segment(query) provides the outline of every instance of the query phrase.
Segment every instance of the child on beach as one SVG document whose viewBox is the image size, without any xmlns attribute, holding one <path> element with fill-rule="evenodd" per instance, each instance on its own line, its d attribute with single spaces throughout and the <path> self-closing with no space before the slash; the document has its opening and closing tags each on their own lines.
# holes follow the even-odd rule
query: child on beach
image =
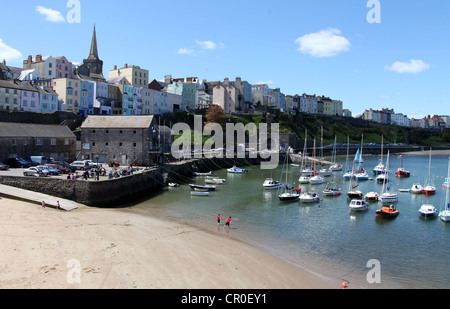
<svg viewBox="0 0 450 309">
<path fill-rule="evenodd" d="M 230 228 L 231 220 L 231 215 L 226 221 L 225 225 L 224 226 L 224 230 L 226 226 L 227 227 Z"/>
<path fill-rule="evenodd" d="M 220 225 L 221 218 L 219 213 L 217 219 L 217 224 Z"/>
</svg>

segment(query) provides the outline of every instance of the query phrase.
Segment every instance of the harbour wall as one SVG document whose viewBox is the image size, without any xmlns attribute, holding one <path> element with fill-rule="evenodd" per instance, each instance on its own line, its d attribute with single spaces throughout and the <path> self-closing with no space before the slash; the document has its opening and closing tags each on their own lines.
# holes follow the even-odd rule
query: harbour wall
<svg viewBox="0 0 450 309">
<path fill-rule="evenodd" d="M 0 184 L 1 184 L 41 193 L 65 199 L 89 206 L 98 207 L 115 207 L 158 192 L 170 182 L 179 182 L 184 183 L 189 182 L 193 175 L 193 171 L 204 172 L 214 171 L 235 166 L 242 166 L 255 165 L 260 163 L 262 159 L 241 159 L 205 158 L 201 159 L 165 164 L 161 166 L 151 168 L 138 171 L 131 175 L 110 180 L 94 181 L 72 180 L 50 178 L 44 178 L 9 176 L 0 176 Z"/>
</svg>

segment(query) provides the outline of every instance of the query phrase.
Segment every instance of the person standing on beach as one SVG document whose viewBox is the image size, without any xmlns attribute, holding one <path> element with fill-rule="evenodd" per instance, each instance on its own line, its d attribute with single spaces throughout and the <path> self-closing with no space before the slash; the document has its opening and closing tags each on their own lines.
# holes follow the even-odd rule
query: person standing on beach
<svg viewBox="0 0 450 309">
<path fill-rule="evenodd" d="M 227 227 L 230 228 L 231 222 L 231 215 L 226 221 L 225 225 L 224 226 L 224 230 L 226 226 Z"/>
<path fill-rule="evenodd" d="M 217 219 L 217 224 L 220 225 L 221 217 L 219 213 Z"/>
<path fill-rule="evenodd" d="M 43 210 L 44 208 L 44 211 L 46 207 L 45 200 L 44 202 L 43 200 L 41 206 Z"/>
</svg>

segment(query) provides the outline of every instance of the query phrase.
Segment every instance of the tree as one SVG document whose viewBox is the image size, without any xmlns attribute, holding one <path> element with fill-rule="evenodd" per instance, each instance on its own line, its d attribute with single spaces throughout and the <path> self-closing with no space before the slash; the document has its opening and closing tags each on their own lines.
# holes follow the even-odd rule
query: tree
<svg viewBox="0 0 450 309">
<path fill-rule="evenodd" d="M 207 124 L 212 123 L 216 123 L 221 125 L 222 126 L 226 125 L 225 124 L 225 113 L 223 109 L 220 106 L 212 105 L 207 109 L 206 114 L 206 116 Z"/>
</svg>

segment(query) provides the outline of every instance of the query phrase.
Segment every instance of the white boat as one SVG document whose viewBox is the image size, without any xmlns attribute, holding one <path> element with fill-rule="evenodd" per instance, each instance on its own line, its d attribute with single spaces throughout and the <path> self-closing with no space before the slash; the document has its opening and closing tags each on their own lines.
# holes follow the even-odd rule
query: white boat
<svg viewBox="0 0 450 309">
<path fill-rule="evenodd" d="M 321 175 L 318 175 L 311 177 L 309 181 L 310 184 L 313 185 L 323 184 L 325 181 L 324 177 L 321 176 Z"/>
<path fill-rule="evenodd" d="M 299 181 L 300 184 L 309 184 L 310 182 L 310 178 L 312 177 L 308 176 L 302 176 L 304 175 L 300 176 L 298 181 Z"/>
<path fill-rule="evenodd" d="M 413 184 L 410 190 L 411 193 L 416 194 L 422 194 L 423 192 L 423 188 L 421 184 L 417 183 Z"/>
<path fill-rule="evenodd" d="M 446 190 L 446 200 L 444 205 L 444 209 L 439 213 L 439 217 L 442 221 L 447 222 L 449 222 L 450 220 L 450 202 L 449 198 L 450 190 Z M 450 156 L 449 158 L 448 177 L 447 179 L 450 179 Z"/>
<path fill-rule="evenodd" d="M 325 182 L 324 177 L 323 177 L 320 175 L 313 175 L 310 179 L 309 181 L 311 185 L 316 185 L 321 184 Z M 315 168 L 315 147 L 316 143 L 314 139 L 313 154 L 314 166 Z"/>
<path fill-rule="evenodd" d="M 176 188 L 174 187 L 179 187 L 181 186 L 177 183 L 168 183 L 168 186 L 171 187 Z"/>
<path fill-rule="evenodd" d="M 433 217 L 437 214 L 437 210 L 433 205 L 425 204 L 424 205 L 423 204 L 419 210 L 420 215 L 427 218 L 432 217 Z"/>
<path fill-rule="evenodd" d="M 205 184 L 214 184 L 218 185 L 226 183 L 225 182 L 225 180 L 224 179 L 220 179 L 216 178 L 218 179 L 205 179 Z"/>
<path fill-rule="evenodd" d="M 370 177 L 369 176 L 365 170 L 362 170 L 360 171 L 356 173 L 355 172 L 355 177 L 357 181 L 362 181 L 369 180 Z"/>
<path fill-rule="evenodd" d="M 347 171 L 343 176 L 344 179 L 347 180 L 356 179 L 355 175 L 354 175 L 353 171 L 349 170 L 351 171 Z"/>
<path fill-rule="evenodd" d="M 365 195 L 365 200 L 368 201 L 378 201 L 380 195 L 378 194 L 380 193 L 374 192 L 370 192 Z"/>
<path fill-rule="evenodd" d="M 210 192 L 208 191 L 191 191 L 191 195 L 196 196 L 209 196 L 210 194 Z"/>
<path fill-rule="evenodd" d="M 286 202 L 292 201 L 296 201 L 299 199 L 300 195 L 297 191 L 289 190 L 288 186 L 287 184 L 285 188 L 285 192 L 281 194 L 279 194 L 279 200 L 282 201 L 288 201 Z M 286 159 L 283 168 L 284 171 L 284 166 L 286 166 L 286 184 L 288 183 L 288 169 L 289 165 L 287 161 L 289 160 L 289 156 L 287 152 L 286 155 Z M 278 192 L 280 191 L 278 188 Z"/>
<path fill-rule="evenodd" d="M 214 191 L 216 190 L 216 186 L 209 186 L 205 185 L 205 186 L 200 185 L 190 184 L 191 189 L 197 191 Z"/>
<path fill-rule="evenodd" d="M 320 168 L 319 175 L 323 177 L 327 177 L 331 176 L 332 172 L 331 174 L 331 170 L 326 168 L 322 168 L 321 170 Z"/>
<path fill-rule="evenodd" d="M 381 173 L 383 174 L 379 174 L 376 179 L 376 182 L 379 183 L 384 183 L 388 182 L 388 178 L 387 173 Z"/>
<path fill-rule="evenodd" d="M 229 174 L 230 173 L 239 174 L 243 174 L 248 172 L 248 170 L 239 168 L 235 166 L 227 170 Z"/>
<path fill-rule="evenodd" d="M 308 193 L 304 193 L 300 195 L 300 202 L 303 203 L 313 203 L 320 202 L 320 198 L 318 194 L 314 192 L 310 192 Z"/>
<path fill-rule="evenodd" d="M 341 171 L 343 170 L 342 165 L 336 162 L 337 155 L 336 154 L 337 137 L 335 135 L 335 139 L 333 147 L 332 158 L 331 162 L 333 163 L 330 168 L 330 171 L 333 172 Z"/>
<path fill-rule="evenodd" d="M 311 168 L 305 168 L 307 155 L 307 130 L 305 130 L 305 137 L 303 153 L 301 165 L 300 169 L 301 173 L 301 174 L 298 180 L 300 184 L 309 184 L 309 181 L 313 174 L 313 169 L 312 165 Z"/>
<path fill-rule="evenodd" d="M 193 172 L 193 175 L 196 176 L 211 176 L 212 174 L 212 172 L 205 173 Z"/>
<path fill-rule="evenodd" d="M 383 184 L 382 193 L 379 198 L 380 202 L 383 204 L 389 204 L 398 202 L 398 195 L 397 193 L 389 192 L 391 185 L 387 186 L 387 182 L 389 182 L 389 175 L 386 171 L 385 175 L 386 179 L 384 183 Z M 390 152 L 388 151 L 386 167 L 387 172 L 389 169 L 389 156 Z"/>
<path fill-rule="evenodd" d="M 368 209 L 369 207 L 369 203 L 365 202 L 367 201 L 357 199 L 353 199 L 349 205 L 349 207 L 354 211 L 363 211 Z"/>
<path fill-rule="evenodd" d="M 431 159 L 432 149 L 430 146 L 429 168 L 429 174 L 428 181 L 427 185 L 423 188 L 423 193 L 427 195 L 430 195 L 435 194 L 436 191 L 436 187 L 434 185 L 431 180 Z"/>
<path fill-rule="evenodd" d="M 376 177 L 378 175 L 385 174 L 386 172 L 386 167 L 383 162 L 383 156 L 384 152 L 383 151 L 384 141 L 384 137 L 382 136 L 381 150 L 381 154 L 379 164 L 373 169 L 373 173 Z"/>
<path fill-rule="evenodd" d="M 281 184 L 277 181 L 276 181 L 271 178 L 267 178 L 264 182 L 263 184 L 263 188 L 267 190 L 279 189 L 281 186 Z"/>
<path fill-rule="evenodd" d="M 343 169 L 342 165 L 338 163 L 334 164 L 330 167 L 330 169 L 333 173 L 334 172 L 338 171 L 342 171 Z"/>
<path fill-rule="evenodd" d="M 351 182 L 350 182 L 348 191 L 347 192 L 347 196 L 352 199 L 355 198 L 362 198 L 363 193 L 360 191 L 355 189 L 360 185 L 354 185 L 355 177 L 354 178 L 355 170 L 355 165 L 359 156 L 359 148 L 355 156 L 355 160 L 353 161 L 353 165 L 351 174 L 350 178 Z"/>
<path fill-rule="evenodd" d="M 296 192 L 286 192 L 279 195 L 280 202 L 281 201 L 295 201 L 299 200 L 300 196 L 300 194 Z"/>
<path fill-rule="evenodd" d="M 325 189 L 324 188 L 323 194 L 326 196 L 336 196 L 340 195 L 342 191 L 341 189 L 337 187 L 337 184 L 333 183 L 329 183 Z"/>
</svg>

